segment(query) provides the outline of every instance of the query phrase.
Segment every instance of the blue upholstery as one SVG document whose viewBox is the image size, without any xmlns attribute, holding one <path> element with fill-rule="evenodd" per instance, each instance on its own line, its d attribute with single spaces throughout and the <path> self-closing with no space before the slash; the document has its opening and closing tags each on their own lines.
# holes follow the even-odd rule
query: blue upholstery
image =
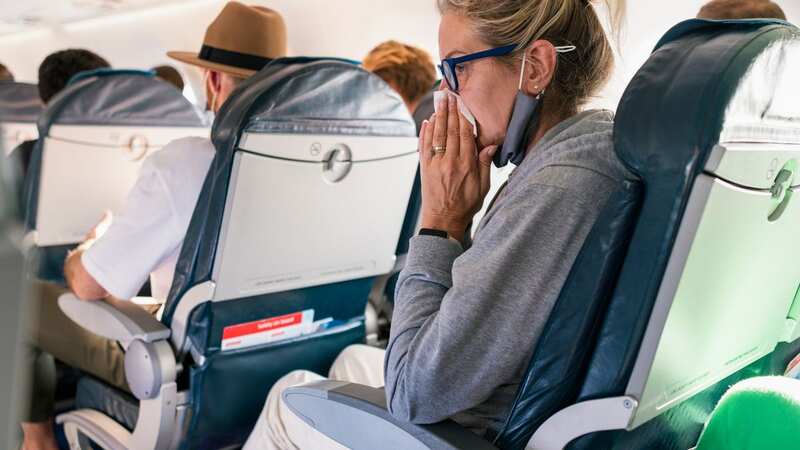
<svg viewBox="0 0 800 450">
<path fill-rule="evenodd" d="M 669 32 L 630 84 L 618 108 L 615 132 L 616 150 L 621 159 L 644 180 L 645 192 L 641 212 L 615 291 L 611 298 L 579 396 L 578 401 L 622 395 L 627 385 L 694 180 L 702 171 L 713 147 L 719 140 L 726 107 L 755 57 L 777 40 L 797 38 L 797 30 L 780 21 L 745 21 L 719 22 L 694 20 L 679 25 Z M 687 448 L 693 445 L 702 428 L 703 419 L 724 390 L 722 382 L 632 432 L 617 431 L 584 436 L 570 447 L 578 449 L 617 448 Z M 769 362 L 760 361 L 734 375 L 731 379 L 762 374 Z M 772 358 L 783 359 L 776 351 Z"/>
<path fill-rule="evenodd" d="M 591 348 L 587 343 L 592 342 L 626 253 L 628 241 L 634 224 L 638 215 L 641 198 L 641 184 L 636 180 L 631 180 L 620 185 L 608 200 L 579 253 L 555 304 L 548 322 L 538 342 L 504 427 L 493 441 L 499 448 L 524 448 L 534 431 L 550 416 L 573 402 L 577 395 L 583 373 L 589 359 Z"/>
<path fill-rule="evenodd" d="M 110 386 L 99 380 L 87 375 L 80 378 L 77 384 L 77 388 L 75 394 L 75 409 L 91 409 L 105 412 L 115 419 L 119 424 L 129 430 L 133 430 L 136 425 L 138 417 L 138 405 L 135 398 L 130 394 Z"/>
<path fill-rule="evenodd" d="M 37 85 L 32 84 L 8 81 L 2 81 L 0 84 L 0 122 L 11 122 L 36 123 L 37 120 L 43 108 L 39 94 Z"/>
<path fill-rule="evenodd" d="M 363 278 L 348 281 L 219 302 L 205 302 L 192 311 L 186 330 L 193 352 L 184 362 L 185 371 L 179 381 L 179 390 L 189 390 L 189 418 L 181 449 L 216 448 L 243 443 L 254 425 L 270 387 L 280 377 L 293 370 L 303 369 L 325 374 L 340 351 L 348 345 L 363 342 L 365 335 L 363 317 L 373 278 Z M 183 245 L 162 320 L 167 326 L 173 322 L 177 307 L 188 290 L 211 279 L 227 198 L 234 157 L 239 150 L 238 141 L 242 132 L 414 137 L 414 124 L 400 97 L 378 78 L 347 62 L 306 58 L 277 59 L 239 86 L 223 106 L 212 129 L 212 140 L 217 151 L 205 181 Z M 219 351 L 224 327 L 313 308 L 317 318 L 332 317 L 336 325 L 323 331 L 280 342 L 235 350 Z"/>
<path fill-rule="evenodd" d="M 204 119 L 193 105 L 171 86 L 159 81 L 148 72 L 134 71 L 118 71 L 106 69 L 77 75 L 70 84 L 50 101 L 40 116 L 38 122 L 40 140 L 35 144 L 25 181 L 23 199 L 26 231 L 36 230 L 39 190 L 44 150 L 44 138 L 48 136 L 50 127 L 57 124 L 80 125 L 131 126 L 172 126 L 205 127 Z M 66 253 L 73 245 L 38 248 L 32 271 L 42 280 L 63 284 L 63 264 Z"/>
<path fill-rule="evenodd" d="M 640 178 L 621 187 L 608 202 L 578 256 L 530 362 L 504 427 L 493 439 L 496 446 L 506 449 L 524 448 L 534 431 L 552 414 L 582 400 L 623 395 L 694 181 L 701 172 L 721 131 L 725 109 L 753 58 L 772 42 L 797 32 L 780 21 L 713 22 L 692 20 L 679 25 L 669 32 L 630 84 L 619 106 L 615 128 L 616 151 L 620 159 Z M 676 439 L 675 435 L 696 438 L 703 424 L 688 424 L 683 421 L 677 434 L 663 433 L 658 421 L 669 421 L 670 414 L 642 427 L 641 435 L 650 438 L 637 443 L 638 432 L 598 433 L 580 440 L 574 447 L 584 449 L 625 448 L 690 448 L 692 439 Z M 756 364 L 750 370 L 761 371 L 766 363 Z M 695 398 L 697 402 L 708 401 L 707 395 Z"/>
<path fill-rule="evenodd" d="M 256 75 L 244 82 L 223 106 L 213 126 L 212 137 L 217 153 L 205 182 L 178 261 L 174 280 L 163 316 L 165 324 L 170 324 L 178 300 L 194 285 L 210 280 L 224 210 L 229 178 L 239 133 L 251 125 L 251 117 L 256 109 L 262 109 L 258 127 L 271 126 L 270 132 L 388 136 L 415 136 L 414 125 L 399 97 L 382 81 L 351 64 L 336 60 L 319 60 L 311 58 L 285 58 L 273 61 Z M 297 93 L 299 80 L 303 82 L 302 89 L 318 86 L 310 92 Z M 359 99 L 374 96 L 370 105 Z M 367 86 L 372 91 L 361 91 Z"/>
<path fill-rule="evenodd" d="M 89 70 L 77 73 L 68 80 L 68 85 L 74 84 L 79 82 L 82 80 L 97 77 L 128 75 L 151 77 L 155 77 L 155 71 L 151 70 L 127 69 L 98 68 L 100 69 Z"/>
</svg>

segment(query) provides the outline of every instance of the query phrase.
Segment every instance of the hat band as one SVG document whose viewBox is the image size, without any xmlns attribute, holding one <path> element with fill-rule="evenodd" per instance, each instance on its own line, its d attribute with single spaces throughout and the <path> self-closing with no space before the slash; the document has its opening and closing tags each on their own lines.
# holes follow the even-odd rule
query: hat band
<svg viewBox="0 0 800 450">
<path fill-rule="evenodd" d="M 213 47 L 207 45 L 203 45 L 198 55 L 199 59 L 210 62 L 245 69 L 258 71 L 271 61 L 272 59 L 249 54 L 226 50 Z"/>
</svg>

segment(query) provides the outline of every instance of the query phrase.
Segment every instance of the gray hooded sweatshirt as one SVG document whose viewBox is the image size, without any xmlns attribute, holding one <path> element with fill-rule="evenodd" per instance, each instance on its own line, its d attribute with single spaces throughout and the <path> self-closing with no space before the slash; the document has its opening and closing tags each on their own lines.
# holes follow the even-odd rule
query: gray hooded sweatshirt
<svg viewBox="0 0 800 450">
<path fill-rule="evenodd" d="M 399 278 L 389 342 L 385 359 L 385 378 L 387 401 L 392 415 L 416 423 L 433 423 L 451 418 L 480 434 L 502 427 L 540 335 L 574 261 L 593 225 L 611 194 L 624 180 L 632 177 L 615 155 L 612 136 L 613 116 L 611 112 L 594 110 L 581 113 L 550 129 L 514 171 L 477 229 L 472 245 L 466 251 L 455 241 L 433 236 L 418 236 L 411 239 L 406 265 Z"/>
</svg>

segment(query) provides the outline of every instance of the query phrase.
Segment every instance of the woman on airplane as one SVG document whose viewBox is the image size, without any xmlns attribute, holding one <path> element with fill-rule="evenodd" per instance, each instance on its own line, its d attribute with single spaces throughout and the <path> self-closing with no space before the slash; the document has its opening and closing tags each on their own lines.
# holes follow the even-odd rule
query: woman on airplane
<svg viewBox="0 0 800 450">
<path fill-rule="evenodd" d="M 607 82 L 613 66 L 612 50 L 593 6 L 586 0 L 438 0 L 441 15 L 439 42 L 444 80 L 437 111 L 423 126 L 419 145 L 423 198 L 421 230 L 411 241 L 407 261 L 399 280 L 387 352 L 361 346 L 347 348 L 332 366 L 330 378 L 377 386 L 385 384 L 388 407 L 395 416 L 416 423 L 432 423 L 451 418 L 481 435 L 491 435 L 503 425 L 532 352 L 578 252 L 612 191 L 631 176 L 613 152 L 613 115 L 610 111 L 584 110 L 584 105 Z M 287 387 L 322 377 L 306 372 L 293 372 L 274 385 L 260 418 L 245 448 L 342 448 L 301 421 L 283 403 L 279 395 Z M 486 199 L 492 162 L 499 166 L 511 162 L 517 166 L 478 227 L 472 245 L 464 245 L 467 226 Z M 608 1 L 616 25 L 624 5 Z"/>
</svg>

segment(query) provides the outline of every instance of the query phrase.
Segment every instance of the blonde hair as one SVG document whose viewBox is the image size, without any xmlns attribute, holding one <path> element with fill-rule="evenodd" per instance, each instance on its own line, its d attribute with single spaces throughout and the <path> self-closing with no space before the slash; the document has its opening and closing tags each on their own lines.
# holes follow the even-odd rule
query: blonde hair
<svg viewBox="0 0 800 450">
<path fill-rule="evenodd" d="M 430 55 L 422 49 L 392 40 L 381 43 L 368 53 L 363 62 L 364 69 L 374 73 L 396 89 L 407 103 L 415 103 L 431 90 L 435 81 L 436 74 L 435 67 Z"/>
<path fill-rule="evenodd" d="M 474 24 L 477 35 L 492 47 L 516 44 L 517 48 L 514 53 L 503 59 L 507 64 L 514 64 L 531 43 L 540 39 L 550 41 L 554 46 L 573 45 L 577 48 L 572 52 L 560 54 L 553 80 L 547 91 L 558 93 L 561 112 L 575 112 L 603 87 L 610 77 L 614 67 L 614 58 L 611 45 L 598 16 L 588 0 L 437 0 L 441 13 L 454 12 L 463 15 Z M 603 0 L 609 11 L 612 30 L 618 33 L 624 16 L 625 0 Z"/>
</svg>

